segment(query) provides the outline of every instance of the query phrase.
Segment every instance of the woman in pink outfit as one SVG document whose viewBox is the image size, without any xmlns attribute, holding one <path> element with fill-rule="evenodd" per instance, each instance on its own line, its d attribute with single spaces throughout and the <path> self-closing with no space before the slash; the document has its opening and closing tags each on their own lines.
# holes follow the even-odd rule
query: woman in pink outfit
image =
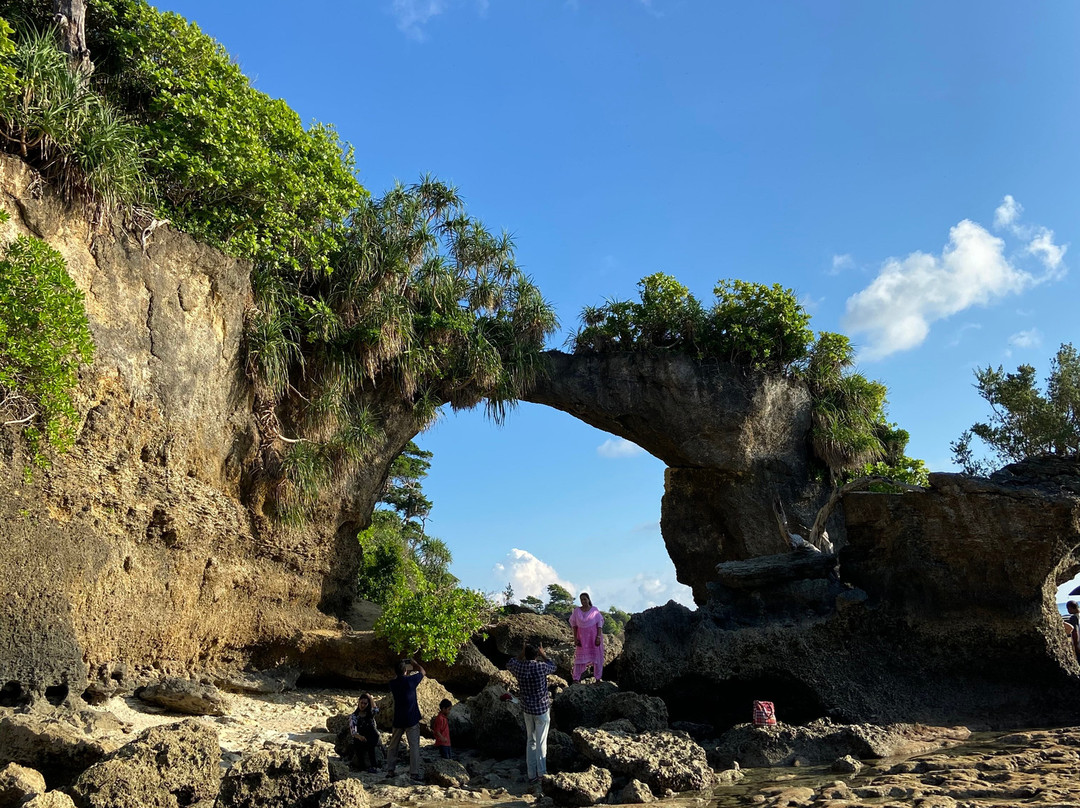
<svg viewBox="0 0 1080 808">
<path fill-rule="evenodd" d="M 580 597 L 581 607 L 575 607 L 569 620 L 574 632 L 575 652 L 572 675 L 575 682 L 579 682 L 586 668 L 592 666 L 594 678 L 599 682 L 602 678 L 604 659 L 604 645 L 602 629 L 604 620 L 603 613 L 593 605 L 589 593 L 582 593 Z"/>
</svg>

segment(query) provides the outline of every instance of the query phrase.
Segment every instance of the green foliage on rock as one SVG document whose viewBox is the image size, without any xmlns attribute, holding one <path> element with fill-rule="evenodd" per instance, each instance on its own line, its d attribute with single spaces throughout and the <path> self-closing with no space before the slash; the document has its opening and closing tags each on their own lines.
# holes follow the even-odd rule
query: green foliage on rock
<svg viewBox="0 0 1080 808">
<path fill-rule="evenodd" d="M 769 373 L 782 374 L 805 379 L 813 398 L 813 443 L 816 455 L 836 474 L 882 460 L 890 453 L 885 440 L 891 428 L 885 417 L 886 386 L 852 371 L 854 353 L 847 336 L 822 331 L 815 340 L 808 314 L 793 291 L 776 284 L 771 286 L 734 279 L 722 280 L 715 286 L 713 304 L 706 308 L 681 283 L 662 273 L 655 273 L 639 281 L 640 301 L 611 301 L 600 307 L 588 307 L 582 311 L 582 325 L 571 343 L 576 353 L 628 351 L 683 354 L 699 360 L 714 359 Z"/>
<path fill-rule="evenodd" d="M 623 632 L 632 615 L 612 605 L 604 614 L 603 632 L 606 634 L 619 634 Z"/>
<path fill-rule="evenodd" d="M 5 150 L 18 156 L 39 171 L 67 200 L 84 200 L 98 206 L 99 216 L 120 203 L 132 202 L 145 193 L 145 177 L 137 130 L 99 93 L 94 90 L 83 75 L 70 71 L 68 56 L 59 49 L 54 31 L 25 32 L 14 46 L 6 40 L 0 60 L 0 140 Z"/>
<path fill-rule="evenodd" d="M 22 235 L 5 247 L 0 258 L 0 412 L 7 414 L 4 423 L 24 426 L 32 454 L 40 466 L 46 463 L 41 438 L 60 451 L 71 446 L 78 417 L 72 398 L 78 379 L 78 367 L 92 361 L 94 348 L 81 293 L 69 276 L 62 255 L 39 239 Z"/>
<path fill-rule="evenodd" d="M 611 301 L 600 307 L 587 307 L 582 314 L 582 326 L 573 339 L 574 352 L 663 351 L 677 352 L 698 358 L 715 358 L 764 370 L 781 371 L 806 358 L 813 343 L 813 333 L 809 328 L 809 317 L 792 291 L 777 284 L 768 286 L 735 279 L 721 280 L 714 289 L 715 300 L 710 308 L 703 306 L 684 286 L 668 275 L 655 273 L 639 281 L 640 302 Z"/>
<path fill-rule="evenodd" d="M 430 178 L 410 187 L 398 186 L 381 198 L 363 202 L 339 234 L 343 247 L 331 260 L 332 271 L 293 272 L 267 267 L 255 277 L 260 306 L 249 322 L 248 373 L 256 383 L 269 434 L 284 438 L 267 467 L 273 472 L 279 461 L 284 480 L 277 490 L 280 511 L 304 506 L 308 493 L 365 460 L 369 448 L 381 438 L 380 417 L 387 409 L 404 407 L 418 430 L 433 421 L 441 404 L 464 409 L 485 401 L 490 415 L 499 420 L 540 370 L 544 338 L 556 327 L 555 315 L 534 284 L 516 267 L 513 242 L 506 234 L 496 236 L 467 214 L 456 189 Z M 302 475 L 289 475 L 290 457 L 299 451 L 312 460 Z"/>
<path fill-rule="evenodd" d="M 397 589 L 384 606 L 382 614 L 375 625 L 375 632 L 384 638 L 396 653 L 418 654 L 452 664 L 456 659 L 461 647 L 489 622 L 495 607 L 481 592 L 457 587 L 440 589 L 423 580 L 416 588 Z"/>
<path fill-rule="evenodd" d="M 976 387 L 980 395 L 992 407 L 989 421 L 976 423 L 951 445 L 955 461 L 969 474 L 986 475 L 996 467 L 1028 458 L 1046 455 L 1075 457 L 1080 454 L 1080 355 L 1070 342 L 1061 345 L 1052 362 L 1044 393 L 1038 389 L 1035 367 L 1021 364 L 1015 372 L 1006 372 L 1002 366 L 981 368 L 975 371 Z M 993 461 L 975 456 L 971 442 L 976 436 L 991 450 Z"/>
<path fill-rule="evenodd" d="M 337 245 L 334 224 L 341 222 L 366 194 L 354 176 L 352 149 L 342 145 L 333 128 L 319 123 L 305 129 L 296 113 L 285 102 L 258 92 L 220 44 L 178 14 L 161 12 L 141 0 L 104 0 L 92 6 L 86 22 L 96 68 L 95 77 L 138 123 L 140 139 L 157 202 L 174 224 L 197 237 L 255 262 L 301 269 L 325 270 Z"/>
</svg>

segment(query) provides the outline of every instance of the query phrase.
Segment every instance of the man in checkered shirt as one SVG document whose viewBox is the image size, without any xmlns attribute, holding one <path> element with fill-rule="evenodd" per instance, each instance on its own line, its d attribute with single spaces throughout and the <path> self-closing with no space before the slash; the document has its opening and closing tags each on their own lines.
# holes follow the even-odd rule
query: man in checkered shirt
<svg viewBox="0 0 1080 808">
<path fill-rule="evenodd" d="M 542 645 L 534 646 L 527 643 L 518 657 L 510 660 L 506 668 L 517 677 L 527 734 L 526 756 L 529 784 L 535 784 L 546 772 L 546 754 L 549 720 L 550 698 L 546 677 L 557 669 L 555 663 L 548 660 Z"/>
</svg>

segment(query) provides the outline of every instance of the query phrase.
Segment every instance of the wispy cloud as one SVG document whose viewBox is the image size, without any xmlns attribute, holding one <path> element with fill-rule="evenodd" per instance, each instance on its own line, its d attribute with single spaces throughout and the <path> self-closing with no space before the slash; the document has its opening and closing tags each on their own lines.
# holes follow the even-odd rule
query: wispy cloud
<svg viewBox="0 0 1080 808">
<path fill-rule="evenodd" d="M 844 254 L 840 255 L 833 255 L 832 260 L 831 269 L 828 273 L 834 275 L 839 274 L 845 270 L 853 268 L 855 264 L 853 257 L 849 254 Z"/>
<path fill-rule="evenodd" d="M 555 582 L 574 594 L 576 590 L 572 583 L 561 577 L 552 566 L 525 550 L 513 548 L 504 559 L 494 565 L 492 572 L 497 582 L 509 582 L 512 586 L 517 599 L 530 595 L 547 600 L 547 586 Z"/>
<path fill-rule="evenodd" d="M 606 439 L 596 450 L 598 455 L 605 458 L 614 459 L 618 459 L 631 457 L 644 453 L 643 449 L 635 444 L 620 437 Z"/>
<path fill-rule="evenodd" d="M 872 360 L 917 347 L 928 337 L 931 324 L 974 306 L 984 306 L 1042 283 L 1063 278 L 1065 247 L 1055 244 L 1052 231 L 1042 227 L 1030 228 L 1018 223 L 1023 208 L 1012 196 L 1006 196 L 995 212 L 995 225 L 1029 242 L 1021 253 L 1035 256 L 1043 263 L 1044 272 L 1036 275 L 1016 264 L 1024 255 L 1007 257 L 1005 240 L 992 234 L 979 224 L 965 219 L 950 229 L 948 243 L 939 255 L 916 251 L 903 258 L 887 259 L 870 285 L 847 300 L 844 324 L 849 331 L 867 336 L 867 345 L 860 354 L 861 359 Z"/>
<path fill-rule="evenodd" d="M 1002 202 L 995 211 L 994 222 L 995 229 L 1002 229 L 1011 228 L 1018 220 L 1023 210 L 1023 206 L 1010 195 L 1005 195 Z"/>
<path fill-rule="evenodd" d="M 968 331 L 979 330 L 983 327 L 978 323 L 965 323 L 956 330 L 953 337 L 949 343 L 949 347 L 955 347 L 959 345 Z"/>
<path fill-rule="evenodd" d="M 1042 340 L 1041 334 L 1036 327 L 1029 329 L 1020 331 L 1010 336 L 1008 342 L 1010 346 L 1021 348 L 1036 348 L 1041 346 Z"/>
<path fill-rule="evenodd" d="M 391 0 L 391 12 L 396 19 L 399 30 L 416 41 L 423 41 L 427 38 L 423 28 L 432 18 L 444 12 L 447 5 L 446 0 Z"/>
</svg>

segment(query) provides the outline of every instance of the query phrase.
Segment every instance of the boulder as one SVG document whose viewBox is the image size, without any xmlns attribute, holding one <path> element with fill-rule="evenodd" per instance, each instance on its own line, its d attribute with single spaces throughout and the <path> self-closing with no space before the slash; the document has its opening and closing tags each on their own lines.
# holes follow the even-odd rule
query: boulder
<svg viewBox="0 0 1080 808">
<path fill-rule="evenodd" d="M 619 803 L 624 804 L 640 804 L 655 801 L 656 797 L 649 788 L 647 784 L 637 779 L 632 779 L 620 792 L 618 798 Z"/>
<path fill-rule="evenodd" d="M 920 753 L 959 743 L 971 735 L 967 728 L 947 728 L 900 724 L 883 727 L 868 725 L 842 725 L 825 719 L 811 722 L 803 726 L 793 726 L 779 722 L 773 726 L 755 726 L 749 723 L 736 726 L 723 735 L 714 749 L 710 751 L 709 758 L 716 768 L 727 768 L 737 763 L 744 767 L 790 766 L 798 759 L 813 765 L 825 765 L 846 757 L 863 760 Z"/>
<path fill-rule="evenodd" d="M 428 675 L 450 688 L 463 690 L 467 692 L 477 691 L 486 685 L 499 670 L 488 658 L 484 656 L 474 642 L 470 641 L 460 648 L 455 663 L 449 665 L 439 660 L 430 660 L 423 663 Z"/>
<path fill-rule="evenodd" d="M 625 734 L 637 734 L 638 730 L 630 719 L 620 718 L 614 720 L 608 721 L 597 727 L 607 732 L 619 732 Z"/>
<path fill-rule="evenodd" d="M 219 688 L 229 692 L 261 695 L 287 692 L 295 689 L 301 672 L 294 668 L 280 668 L 275 670 L 265 671 L 241 671 L 231 672 L 227 671 L 214 676 L 214 684 Z"/>
<path fill-rule="evenodd" d="M 144 731 L 140 735 L 82 773 L 71 789 L 81 808 L 173 808 L 212 798 L 217 794 L 221 779 L 221 752 L 216 726 L 190 718 L 178 724 L 156 726 Z"/>
<path fill-rule="evenodd" d="M 313 808 L 366 808 L 370 803 L 369 796 L 363 784 L 358 779 L 350 778 L 332 783 L 329 787 L 318 793 L 308 804 Z"/>
<path fill-rule="evenodd" d="M 488 656 L 492 658 L 499 669 L 504 668 L 507 661 L 518 654 L 526 643 L 542 643 L 548 659 L 556 663 L 558 673 L 564 678 L 569 679 L 572 672 L 574 650 L 572 629 L 566 620 L 548 614 L 540 615 L 528 611 L 502 617 L 488 632 L 488 639 L 483 645 Z"/>
<path fill-rule="evenodd" d="M 170 677 L 155 684 L 139 688 L 135 692 L 136 697 L 145 702 L 163 707 L 173 712 L 189 715 L 208 715 L 221 716 L 227 713 L 228 703 L 225 695 L 212 684 Z"/>
<path fill-rule="evenodd" d="M 518 703 L 502 698 L 506 691 L 499 685 L 492 685 L 487 687 L 478 694 L 467 701 L 473 722 L 474 740 L 477 748 L 486 754 L 499 759 L 522 756 L 524 752 L 525 736 L 525 725 L 522 710 Z"/>
<path fill-rule="evenodd" d="M 601 709 L 605 720 L 627 719 L 631 722 L 637 732 L 659 731 L 668 728 L 668 711 L 663 699 L 630 691 L 621 691 L 612 694 L 604 700 Z"/>
<path fill-rule="evenodd" d="M 858 774 L 862 768 L 862 763 L 857 759 L 849 755 L 844 755 L 833 762 L 830 767 L 830 771 L 843 774 Z"/>
<path fill-rule="evenodd" d="M 276 747 L 261 750 L 244 755 L 224 773 L 216 803 L 217 808 L 291 808 L 302 804 L 331 785 L 328 754 L 322 747 Z"/>
<path fill-rule="evenodd" d="M 572 737 L 568 734 L 557 729 L 549 729 L 547 744 L 547 769 L 551 773 L 574 770 L 578 769 L 581 759 L 576 750 Z"/>
<path fill-rule="evenodd" d="M 579 726 L 596 727 L 608 720 L 606 705 L 609 698 L 620 692 L 618 686 L 607 681 L 585 684 L 575 683 L 558 693 L 552 701 L 552 716 L 555 723 L 564 731 L 569 732 Z"/>
<path fill-rule="evenodd" d="M 15 763 L 9 763 L 0 770 L 0 808 L 15 808 L 33 797 L 46 792 L 46 784 L 43 775 L 34 769 L 28 768 Z"/>
<path fill-rule="evenodd" d="M 464 765 L 457 761 L 440 757 L 433 757 L 425 760 L 423 768 L 425 781 L 430 784 L 448 788 L 464 788 L 468 786 L 470 780 L 470 776 Z"/>
<path fill-rule="evenodd" d="M 62 791 L 53 790 L 33 797 L 19 807 L 22 808 L 77 808 L 72 798 Z"/>
<path fill-rule="evenodd" d="M 36 770 L 42 774 L 50 789 L 69 785 L 86 769 L 103 758 L 113 748 L 93 739 L 80 730 L 56 719 L 22 714 L 17 714 L 0 719 L 0 765 L 14 763 Z"/>
<path fill-rule="evenodd" d="M 475 746 L 475 732 L 471 709 L 467 702 L 457 702 L 451 708 L 448 720 L 451 742 L 453 747 L 469 748 Z"/>
<path fill-rule="evenodd" d="M 564 772 L 553 775 L 545 775 L 540 782 L 544 795 L 551 798 L 557 805 L 574 806 L 589 806 L 605 800 L 612 786 L 612 775 L 610 771 L 593 765 L 583 772 Z"/>
<path fill-rule="evenodd" d="M 451 693 L 437 681 L 429 676 L 425 676 L 416 689 L 416 695 L 421 717 L 421 726 L 427 728 L 431 719 L 439 712 L 439 704 L 444 699 L 455 700 Z M 394 713 L 394 699 L 392 694 L 388 694 L 377 700 L 377 705 L 380 711 L 376 717 L 376 725 L 384 731 L 391 731 L 393 727 Z"/>
<path fill-rule="evenodd" d="M 685 734 L 668 731 L 651 732 L 633 736 L 621 733 L 609 733 L 602 730 L 579 727 L 572 734 L 576 748 L 584 758 L 617 774 L 646 782 L 654 792 L 663 793 L 668 789 L 678 792 L 703 789 L 713 784 L 714 779 L 704 750 Z"/>
</svg>

